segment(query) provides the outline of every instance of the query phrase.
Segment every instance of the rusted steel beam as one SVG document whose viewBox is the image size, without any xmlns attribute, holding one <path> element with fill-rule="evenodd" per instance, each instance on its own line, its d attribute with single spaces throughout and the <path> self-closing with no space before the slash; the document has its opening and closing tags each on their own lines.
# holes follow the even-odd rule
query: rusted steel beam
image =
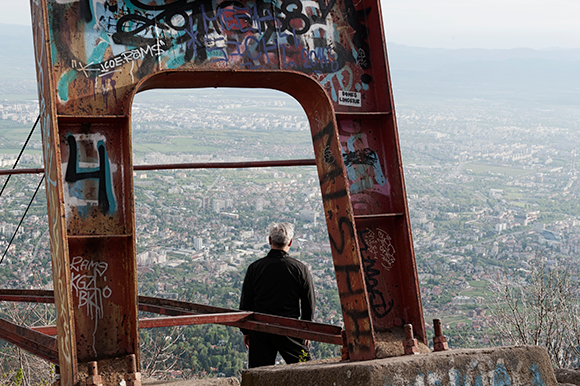
<svg viewBox="0 0 580 386">
<path fill-rule="evenodd" d="M 252 330 L 295 337 L 305 339 L 338 345 L 343 345 L 340 327 L 296 320 L 290 320 L 295 322 L 294 327 L 280 324 L 273 324 L 250 319 L 250 318 L 263 315 L 256 315 L 246 312 L 222 313 L 216 314 L 187 315 L 185 311 L 180 311 L 186 315 L 158 318 L 145 318 L 139 320 L 139 328 L 153 328 L 214 323 Z M 38 326 L 30 328 L 36 331 L 48 335 L 57 335 L 56 326 Z M 301 328 L 295 327 L 297 324 Z M 273 316 L 274 320 L 278 319 Z"/>
<path fill-rule="evenodd" d="M 202 324 L 217 323 L 224 323 L 241 322 L 253 314 L 251 312 L 232 312 L 228 313 L 210 314 L 189 315 L 175 316 L 171 317 L 149 318 L 139 319 L 139 328 L 152 328 Z"/>
<path fill-rule="evenodd" d="M 291 159 L 289 160 L 252 161 L 238 162 L 221 162 L 199 163 L 166 164 L 148 165 L 135 165 L 132 170 L 155 170 L 178 169 L 220 169 L 243 168 L 281 167 L 296 166 L 316 166 L 316 159 Z"/>
<path fill-rule="evenodd" d="M 24 168 L 22 169 L 12 169 L 0 170 L 0 175 L 5 175 L 24 174 L 41 174 L 45 172 L 44 168 Z"/>
<path fill-rule="evenodd" d="M 163 309 L 167 309 L 167 312 L 172 312 L 172 309 L 191 311 L 189 313 L 225 313 L 235 311 L 237 311 L 229 309 L 182 301 L 160 298 L 145 296 L 138 296 L 139 308 L 141 311 L 145 311 L 164 314 Z M 145 307 L 152 307 L 155 306 L 158 311 L 148 311 Z M 184 315 L 177 313 L 167 313 L 167 315 Z"/>
<path fill-rule="evenodd" d="M 54 294 L 52 290 L 36 290 L 14 289 L 0 289 L 0 301 L 20 302 L 41 303 L 54 303 Z"/>
<path fill-rule="evenodd" d="M 141 311 L 173 316 L 168 318 L 147 318 L 139 320 L 139 328 L 167 327 L 171 326 L 213 323 L 282 335 L 290 336 L 333 344 L 342 345 L 342 328 L 337 326 L 258 313 L 252 313 L 188 302 L 144 296 L 139 296 L 139 310 Z M 54 302 L 52 291 L 32 290 L 0 290 L 0 300 L 48 303 Z M 29 328 L 48 335 L 56 335 L 56 326 L 38 326 Z"/>
<path fill-rule="evenodd" d="M 300 320 L 291 318 L 269 315 L 270 314 L 254 313 L 253 320 L 257 322 L 290 327 L 300 329 L 320 332 L 322 333 L 334 335 L 341 335 L 342 327 L 327 324 Z"/>
<path fill-rule="evenodd" d="M 59 363 L 58 357 L 57 340 L 42 333 L 27 327 L 17 325 L 4 319 L 0 318 L 0 339 L 4 340 L 15 345 L 24 350 L 55 364 Z"/>
<path fill-rule="evenodd" d="M 259 322 L 254 320 L 246 320 L 246 321 L 228 325 L 251 330 L 273 334 L 293 337 L 337 345 L 342 345 L 343 343 L 341 334 L 331 334 L 323 332 L 319 332 L 315 330 L 314 326 L 308 326 L 313 329 L 307 330 L 280 324 L 281 325 L 275 325 L 263 322 Z M 313 322 L 297 321 L 308 324 Z M 337 328 L 341 331 L 340 327 Z"/>
<path fill-rule="evenodd" d="M 218 321 L 215 323 L 275 334 L 289 336 L 340 345 L 342 345 L 342 328 L 337 326 L 270 315 L 257 313 L 253 313 L 253 315 L 245 320 L 236 322 Z M 187 315 L 193 313 L 208 313 L 215 314 L 219 313 L 236 312 L 234 310 L 198 304 L 167 299 L 139 296 L 139 310 L 144 311 L 176 316 L 181 315 Z"/>
<path fill-rule="evenodd" d="M 190 169 L 221 169 L 244 168 L 280 167 L 301 166 L 316 166 L 316 159 L 292 159 L 290 160 L 256 161 L 232 162 L 193 163 L 166 164 L 144 165 L 134 165 L 132 170 L 139 171 L 167 170 Z M 21 174 L 40 174 L 44 173 L 44 168 L 24 168 L 22 169 L 12 169 L 0 170 L 0 176 L 4 175 Z"/>
<path fill-rule="evenodd" d="M 28 327 L 31 329 L 38 332 L 43 333 L 41 334 L 53 336 L 57 335 L 57 329 L 55 325 L 49 325 L 45 326 L 36 326 Z"/>
</svg>

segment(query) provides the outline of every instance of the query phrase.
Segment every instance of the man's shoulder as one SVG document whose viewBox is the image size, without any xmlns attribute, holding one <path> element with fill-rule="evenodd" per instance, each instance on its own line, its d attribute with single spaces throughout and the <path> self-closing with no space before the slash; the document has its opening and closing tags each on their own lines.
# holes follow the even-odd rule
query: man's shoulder
<svg viewBox="0 0 580 386">
<path fill-rule="evenodd" d="M 251 263 L 248 267 L 248 269 L 255 267 L 263 263 L 266 258 L 267 257 L 263 257 L 261 258 L 256 260 Z"/>
<path fill-rule="evenodd" d="M 300 268 L 301 269 L 308 270 L 308 269 L 305 263 L 291 256 L 287 256 L 286 259 L 287 263 L 290 265 L 292 265 Z"/>
</svg>

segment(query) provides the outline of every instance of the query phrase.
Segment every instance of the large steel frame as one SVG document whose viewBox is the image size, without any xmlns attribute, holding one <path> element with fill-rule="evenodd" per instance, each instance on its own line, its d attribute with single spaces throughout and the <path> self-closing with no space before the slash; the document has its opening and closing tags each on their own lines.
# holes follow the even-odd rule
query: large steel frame
<svg viewBox="0 0 580 386">
<path fill-rule="evenodd" d="M 139 319 L 139 328 L 155 328 L 213 323 L 294 337 L 338 345 L 344 345 L 343 331 L 340 327 L 331 325 L 257 313 L 234 310 L 187 302 L 153 297 L 139 296 L 138 301 L 138 307 L 140 311 L 165 315 L 165 317 Z M 17 325 L 0 317 L 0 338 L 16 345 L 29 352 L 57 365 L 59 361 L 56 339 L 45 336 L 57 335 L 57 325 L 24 327 Z M 55 303 L 54 292 L 49 290 L 0 289 L 0 301 L 36 303 Z"/>
<path fill-rule="evenodd" d="M 379 0 L 320 0 L 316 2 L 296 0 L 178 0 L 174 1 L 108 0 L 31 0 L 48 206 L 55 303 L 58 315 L 58 351 L 63 385 L 76 384 L 79 363 L 138 354 L 137 286 L 131 136 L 131 103 L 136 92 L 156 88 L 192 88 L 215 87 L 273 88 L 290 94 L 302 105 L 309 119 L 350 358 L 354 360 L 375 359 L 375 332 L 410 323 L 419 339 L 426 340 L 409 218 Z"/>
</svg>

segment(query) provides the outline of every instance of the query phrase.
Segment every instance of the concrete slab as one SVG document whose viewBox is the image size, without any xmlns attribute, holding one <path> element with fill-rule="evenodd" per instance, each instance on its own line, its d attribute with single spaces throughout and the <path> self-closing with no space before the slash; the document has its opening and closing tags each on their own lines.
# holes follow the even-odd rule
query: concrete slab
<svg viewBox="0 0 580 386">
<path fill-rule="evenodd" d="M 537 346 L 524 346 L 520 347 L 503 347 L 487 349 L 456 350 L 359 362 L 305 363 L 283 366 L 270 366 L 242 371 L 242 386 L 263 386 L 267 385 L 294 386 L 410 386 L 440 386 L 444 385 L 463 386 L 484 386 L 488 385 L 499 386 L 556 386 L 557 382 L 549 358 L 545 349 Z"/>
<path fill-rule="evenodd" d="M 557 381 L 561 384 L 565 384 L 580 385 L 580 371 L 573 369 L 554 369 L 555 374 Z"/>
<path fill-rule="evenodd" d="M 230 378 L 213 378 L 203 379 L 183 380 L 177 381 L 157 380 L 150 378 L 144 378 L 142 384 L 148 386 L 239 386 L 240 384 L 237 378 L 232 377 Z"/>
</svg>

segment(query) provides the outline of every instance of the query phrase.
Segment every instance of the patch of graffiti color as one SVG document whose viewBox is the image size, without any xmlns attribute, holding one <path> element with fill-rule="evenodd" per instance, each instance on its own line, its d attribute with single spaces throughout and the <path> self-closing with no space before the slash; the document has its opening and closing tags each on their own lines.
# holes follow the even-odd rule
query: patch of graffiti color
<svg viewBox="0 0 580 386">
<path fill-rule="evenodd" d="M 413 386 L 440 386 L 444 385 L 457 386 L 464 386 L 468 385 L 477 386 L 505 386 L 518 385 L 545 386 L 544 376 L 535 362 L 529 365 L 529 372 L 522 371 L 525 365 L 525 361 L 517 363 L 512 363 L 509 370 L 505 365 L 505 358 L 500 358 L 496 360 L 483 356 L 481 360 L 474 359 L 467 365 L 453 365 L 451 362 L 451 368 L 446 368 L 446 363 L 442 363 L 440 371 L 424 373 L 418 367 L 416 372 L 408 369 L 386 376 L 383 383 L 386 386 L 412 385 Z"/>
<path fill-rule="evenodd" d="M 67 204 L 67 218 L 70 212 L 74 206 L 82 213 L 88 216 L 88 208 L 96 205 L 103 214 L 112 214 L 116 211 L 116 207 L 111 179 L 111 167 L 103 136 L 99 134 L 77 135 L 67 134 L 67 142 L 69 146 L 69 155 L 68 162 L 62 167 L 65 172 L 64 179 L 68 184 L 68 189 L 65 189 L 65 201 Z M 85 146 L 93 149 L 96 147 L 98 159 L 90 158 L 84 154 L 80 150 L 77 142 L 83 142 Z M 85 158 L 85 162 L 80 161 L 81 158 Z"/>
<path fill-rule="evenodd" d="M 378 318 L 384 318 L 392 311 L 394 304 L 394 299 L 386 300 L 384 295 L 379 286 L 379 279 L 382 272 L 375 266 L 377 262 L 388 261 L 390 264 L 386 270 L 390 269 L 390 265 L 395 261 L 394 256 L 395 251 L 390 242 L 390 236 L 385 232 L 379 229 L 377 231 L 378 235 L 369 228 L 358 232 L 361 241 L 360 248 L 367 289 L 369 296 L 369 306 L 373 313 Z"/>
<path fill-rule="evenodd" d="M 372 150 L 365 145 L 366 141 L 365 134 L 361 133 L 353 134 L 348 140 L 347 145 L 348 152 L 344 153 L 343 157 L 349 179 L 353 182 L 350 188 L 351 194 L 356 194 L 372 189 L 374 185 L 374 181 L 381 186 L 385 185 L 386 181 L 376 152 Z M 354 146 L 358 140 L 364 146 Z"/>
<path fill-rule="evenodd" d="M 78 309 L 84 308 L 87 315 L 94 321 L 93 342 L 93 350 L 96 356 L 98 354 L 95 347 L 96 339 L 96 335 L 99 319 L 103 318 L 103 299 L 108 299 L 112 294 L 111 288 L 107 285 L 101 288 L 99 285 L 100 280 L 106 283 L 107 279 L 105 275 L 108 268 L 108 263 L 88 260 L 80 256 L 72 257 L 71 265 L 71 283 L 73 292 L 78 300 Z"/>
<path fill-rule="evenodd" d="M 378 261 L 379 261 L 386 271 L 390 270 L 395 261 L 395 249 L 392 244 L 392 240 L 389 234 L 385 231 L 377 228 L 376 233 L 369 229 L 367 229 L 367 233 L 365 235 L 365 239 L 368 249 L 368 253 L 369 257 L 373 257 Z"/>
<path fill-rule="evenodd" d="M 373 8 L 360 9 L 350 0 L 339 2 L 335 0 L 282 0 L 278 1 L 260 0 L 250 2 L 223 0 L 180 0 L 176 1 L 156 0 L 146 1 L 134 0 L 116 1 L 94 0 L 55 0 L 54 13 L 63 16 L 50 20 L 56 52 L 55 56 L 66 61 L 57 79 L 58 96 L 64 105 L 78 97 L 78 85 L 80 81 L 98 94 L 101 87 L 111 91 L 157 70 L 198 67 L 213 68 L 272 69 L 299 71 L 310 75 L 327 88 L 333 101 L 337 101 L 337 91 L 366 92 L 373 78 L 364 72 L 370 69 L 367 18 Z M 67 19 L 72 24 L 74 18 L 83 39 L 71 39 L 68 25 L 62 21 Z M 115 85 L 102 78 L 115 72 L 131 73 L 130 77 L 115 77 Z"/>
</svg>

